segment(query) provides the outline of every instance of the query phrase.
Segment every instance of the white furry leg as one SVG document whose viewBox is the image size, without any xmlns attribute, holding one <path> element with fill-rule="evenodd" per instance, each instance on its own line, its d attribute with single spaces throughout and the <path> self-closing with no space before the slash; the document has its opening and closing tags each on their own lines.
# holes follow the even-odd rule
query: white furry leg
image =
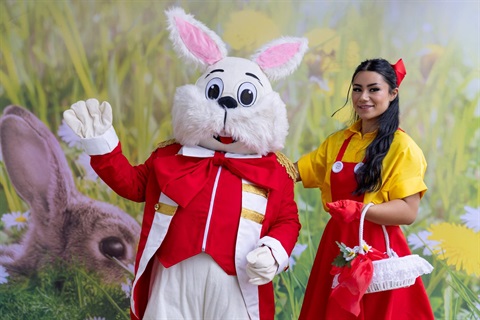
<svg viewBox="0 0 480 320">
<path fill-rule="evenodd" d="M 143 320 L 176 319 L 249 319 L 247 311 L 236 276 L 228 276 L 208 254 L 200 254 L 167 269 L 159 263 L 155 264 L 153 269 L 157 273 L 152 281 L 149 300 Z"/>
</svg>

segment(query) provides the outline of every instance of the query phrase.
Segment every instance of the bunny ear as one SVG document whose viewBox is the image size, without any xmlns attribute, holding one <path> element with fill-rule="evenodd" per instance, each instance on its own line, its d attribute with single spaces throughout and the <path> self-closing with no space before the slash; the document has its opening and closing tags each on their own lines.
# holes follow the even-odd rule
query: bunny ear
<svg viewBox="0 0 480 320">
<path fill-rule="evenodd" d="M 0 136 L 2 153 L 7 171 L 11 181 L 18 193 L 37 213 L 38 219 L 46 220 L 49 214 L 56 212 L 67 205 L 67 201 L 72 195 L 76 191 L 72 174 L 69 169 L 67 161 L 56 138 L 44 124 L 30 112 L 18 106 L 8 106 L 4 111 L 0 123 Z"/>
<path fill-rule="evenodd" d="M 178 55 L 184 58 L 188 61 L 206 67 L 226 57 L 227 53 L 226 46 L 219 36 L 200 22 L 196 20 L 193 16 L 185 13 L 183 9 L 176 7 L 165 12 L 168 22 L 168 29 L 170 32 L 170 38 Z"/>
<path fill-rule="evenodd" d="M 296 70 L 308 48 L 308 40 L 305 38 L 283 37 L 267 44 L 260 49 L 253 55 L 251 59 L 258 64 L 270 80 L 274 81 L 286 77 Z"/>
</svg>

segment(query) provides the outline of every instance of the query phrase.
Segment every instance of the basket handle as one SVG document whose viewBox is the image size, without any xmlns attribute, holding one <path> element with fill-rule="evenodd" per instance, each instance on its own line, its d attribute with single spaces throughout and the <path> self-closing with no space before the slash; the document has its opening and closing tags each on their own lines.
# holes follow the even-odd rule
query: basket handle
<svg viewBox="0 0 480 320">
<path fill-rule="evenodd" d="M 363 230 L 366 213 L 370 207 L 374 205 L 373 203 L 368 203 L 363 209 L 361 213 L 359 228 L 359 251 L 360 255 L 365 253 L 363 249 L 362 243 L 364 242 L 363 237 Z M 382 224 L 382 228 L 385 240 L 387 255 L 390 257 L 394 257 L 395 255 L 391 249 L 390 247 L 390 243 L 388 233 L 385 226 L 383 225 Z"/>
</svg>

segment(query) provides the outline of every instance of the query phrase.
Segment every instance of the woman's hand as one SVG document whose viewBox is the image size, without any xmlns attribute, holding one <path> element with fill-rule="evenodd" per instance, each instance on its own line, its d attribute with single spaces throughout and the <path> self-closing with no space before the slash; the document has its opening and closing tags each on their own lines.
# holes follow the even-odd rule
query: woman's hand
<svg viewBox="0 0 480 320">
<path fill-rule="evenodd" d="M 370 207 L 365 216 L 365 220 L 382 225 L 408 225 L 413 223 L 416 218 L 420 201 L 420 194 L 418 193 L 402 199 L 396 199 Z M 343 222 L 348 223 L 360 219 L 361 213 L 364 207 L 363 203 L 351 200 L 341 200 L 328 203 L 326 205 L 332 218 L 337 219 Z"/>
<path fill-rule="evenodd" d="M 363 203 L 351 200 L 338 200 L 340 201 L 331 202 L 326 204 L 329 210 L 330 215 L 335 219 L 339 220 L 346 223 L 349 223 L 355 220 L 359 220 L 361 215 L 362 210 L 364 206 Z"/>
</svg>

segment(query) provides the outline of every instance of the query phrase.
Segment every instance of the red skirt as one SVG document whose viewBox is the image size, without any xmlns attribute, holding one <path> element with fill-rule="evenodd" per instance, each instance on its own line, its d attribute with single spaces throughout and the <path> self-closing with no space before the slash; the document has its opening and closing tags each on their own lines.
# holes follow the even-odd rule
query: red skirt
<svg viewBox="0 0 480 320">
<path fill-rule="evenodd" d="M 330 273 L 333 261 L 340 251 L 335 241 L 342 242 L 347 246 L 352 248 L 359 244 L 358 234 L 359 220 L 346 224 L 342 224 L 331 218 L 324 231 L 310 275 L 299 319 L 305 320 L 318 319 L 346 320 L 351 319 L 380 319 L 384 320 L 393 319 L 403 320 L 407 319 L 426 320 L 435 319 L 421 277 L 417 278 L 415 284 L 410 287 L 374 293 L 364 294 L 361 303 L 361 312 L 357 317 L 340 307 L 334 300 L 329 298 L 333 277 Z M 385 239 L 380 225 L 365 221 L 364 226 L 364 240 L 372 247 L 382 252 L 386 252 Z M 388 226 L 387 230 L 390 238 L 390 246 L 400 257 L 411 254 L 408 244 L 399 226 Z"/>
</svg>

